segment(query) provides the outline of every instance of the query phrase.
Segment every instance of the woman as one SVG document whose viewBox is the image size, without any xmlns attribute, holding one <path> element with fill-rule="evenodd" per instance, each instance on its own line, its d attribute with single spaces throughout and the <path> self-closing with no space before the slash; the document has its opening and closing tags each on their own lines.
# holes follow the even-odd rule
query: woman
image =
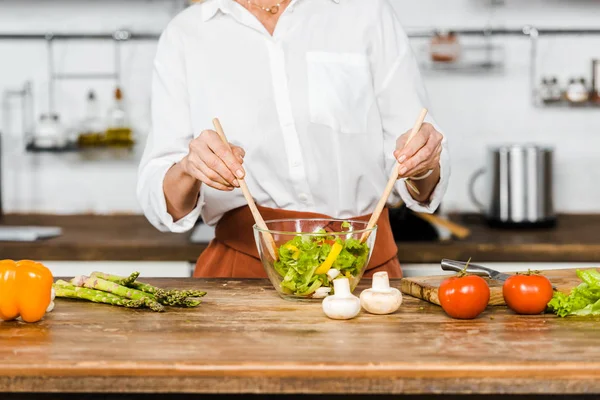
<svg viewBox="0 0 600 400">
<path fill-rule="evenodd" d="M 207 0 L 184 11 L 171 22 L 160 39 L 155 62 L 152 98 L 152 129 L 140 167 L 138 198 L 149 221 L 161 231 L 183 232 L 192 229 L 200 215 L 207 224 L 216 225 L 216 237 L 199 258 L 194 276 L 215 277 L 266 277 L 254 244 L 251 217 L 237 179 L 244 178 L 265 219 L 292 217 L 368 218 L 384 189 L 390 170 L 398 161 L 400 174 L 392 202 L 401 198 L 412 211 L 432 212 L 438 207 L 447 185 L 450 170 L 445 140 L 430 117 L 410 143 L 404 147 L 408 133 L 427 99 L 407 38 L 387 0 L 247 0 Z M 402 276 L 386 209 L 379 221 L 377 239 L 367 274 L 386 269 L 392 277 Z M 213 118 L 218 117 L 233 148 L 231 152 L 211 128 Z M 407 187 L 405 178 L 410 178 L 420 194 Z"/>
</svg>

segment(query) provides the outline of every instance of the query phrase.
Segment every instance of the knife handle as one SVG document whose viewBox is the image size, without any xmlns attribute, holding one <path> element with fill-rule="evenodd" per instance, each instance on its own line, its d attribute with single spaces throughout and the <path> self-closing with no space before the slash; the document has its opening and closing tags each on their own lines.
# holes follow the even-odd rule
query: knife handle
<svg viewBox="0 0 600 400">
<path fill-rule="evenodd" d="M 463 270 L 466 264 L 466 263 L 458 261 L 446 259 L 441 260 L 441 266 L 442 270 L 447 271 L 452 271 L 459 272 Z M 466 271 L 472 274 L 481 275 L 491 277 L 494 271 L 485 267 L 478 265 L 469 263 Z"/>
</svg>

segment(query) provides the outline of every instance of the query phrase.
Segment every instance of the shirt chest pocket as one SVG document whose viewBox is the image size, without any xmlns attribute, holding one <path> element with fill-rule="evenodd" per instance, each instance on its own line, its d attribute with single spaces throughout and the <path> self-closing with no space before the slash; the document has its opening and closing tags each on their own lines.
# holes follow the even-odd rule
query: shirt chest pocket
<svg viewBox="0 0 600 400">
<path fill-rule="evenodd" d="M 373 105 L 374 97 L 371 74 L 367 56 L 356 53 L 307 52 L 308 92 L 310 120 L 313 123 L 326 125 L 339 132 L 354 134 L 367 132 L 367 124 L 369 109 Z"/>
</svg>

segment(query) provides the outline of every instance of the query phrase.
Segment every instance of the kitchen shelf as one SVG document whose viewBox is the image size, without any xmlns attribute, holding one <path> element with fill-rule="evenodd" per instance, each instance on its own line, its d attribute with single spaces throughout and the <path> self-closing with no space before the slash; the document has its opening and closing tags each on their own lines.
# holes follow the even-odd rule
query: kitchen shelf
<svg viewBox="0 0 600 400">
<path fill-rule="evenodd" d="M 474 63 L 456 62 L 450 63 L 432 62 L 430 63 L 425 63 L 421 64 L 421 69 L 428 71 L 445 71 L 460 72 L 469 73 L 486 72 L 499 71 L 503 69 L 503 63 L 487 63 L 489 62 Z"/>
<path fill-rule="evenodd" d="M 135 32 L 123 29 L 112 32 L 100 32 L 96 33 L 76 32 L 34 32 L 30 33 L 12 32 L 0 32 L 0 40 L 104 40 L 127 41 L 133 40 L 150 41 L 159 40 L 161 32 Z M 494 28 L 472 29 L 450 29 L 459 36 L 518 36 L 525 37 L 529 36 L 534 28 L 538 36 L 584 35 L 600 35 L 600 29 L 596 28 L 565 29 L 543 28 L 536 28 L 529 26 L 525 26 L 521 28 Z M 435 35 L 439 31 L 436 29 L 420 30 L 412 29 L 407 29 L 407 35 L 411 38 L 429 38 Z"/>
<path fill-rule="evenodd" d="M 26 151 L 33 153 L 62 153 L 78 151 L 80 150 L 76 144 L 70 143 L 64 146 L 42 147 L 37 146 L 31 142 L 26 145 Z"/>
<path fill-rule="evenodd" d="M 26 147 L 27 152 L 33 155 L 52 154 L 60 155 L 71 160 L 88 161 L 139 161 L 139 153 L 135 144 L 129 147 L 79 147 L 77 143 L 71 142 L 62 147 L 45 147 L 41 148 L 36 146 L 30 142 Z"/>
<path fill-rule="evenodd" d="M 91 33 L 80 32 L 82 33 L 54 33 L 50 32 L 46 33 L 0 33 L 0 40 L 45 40 L 49 41 L 64 40 L 103 40 L 126 41 L 132 41 L 136 40 L 141 41 L 154 41 L 159 39 L 161 33 L 151 33 L 139 32 L 135 33 L 127 30 L 120 30 L 113 32 Z"/>
<path fill-rule="evenodd" d="M 445 30 L 454 32 L 459 36 L 510 36 L 529 37 L 534 30 L 538 36 L 566 36 L 589 35 L 600 35 L 600 29 L 594 28 L 568 29 L 537 28 L 530 26 L 523 26 L 525 27 L 508 29 L 502 28 L 465 29 L 455 29 L 449 28 Z M 440 29 L 418 30 L 413 30 L 407 29 L 407 36 L 411 38 L 432 38 Z"/>
<path fill-rule="evenodd" d="M 573 104 L 566 101 L 554 102 L 550 102 L 546 103 L 541 101 L 537 105 L 541 108 L 554 108 L 577 109 L 586 109 L 588 110 L 593 109 L 600 110 L 600 103 L 591 102 L 587 102 L 579 104 Z"/>
<path fill-rule="evenodd" d="M 440 62 L 431 60 L 431 51 L 429 45 L 425 45 L 420 48 L 417 55 L 419 60 L 420 68 L 424 71 L 430 71 L 437 72 L 446 71 L 454 73 L 465 73 L 469 74 L 476 73 L 490 73 L 502 71 L 504 68 L 504 61 L 505 57 L 504 48 L 499 45 L 491 43 L 478 44 L 470 43 L 460 43 L 460 54 L 458 60 L 451 62 Z"/>
</svg>

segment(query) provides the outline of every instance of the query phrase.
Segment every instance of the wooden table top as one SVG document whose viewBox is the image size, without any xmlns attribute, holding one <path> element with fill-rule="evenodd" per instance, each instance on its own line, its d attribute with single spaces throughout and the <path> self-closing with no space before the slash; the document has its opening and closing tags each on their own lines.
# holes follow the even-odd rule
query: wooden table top
<svg viewBox="0 0 600 400">
<path fill-rule="evenodd" d="M 105 216 L 82 215 L 72 216 L 41 215 L 7 215 L 0 221 L 0 225 L 26 225 L 59 226 L 63 228 L 63 236 L 32 243 L 0 242 L 0 258 L 45 260 L 120 261 L 195 261 L 207 244 L 190 243 L 190 233 L 179 234 L 158 232 L 142 215 Z M 429 242 L 400 242 L 398 256 L 401 263 L 438 263 L 443 258 L 465 260 L 471 257 L 479 262 L 492 261 L 519 262 L 531 261 L 540 262 L 600 262 L 600 215 L 560 215 L 557 228 L 551 229 L 519 230 L 513 229 L 491 229 L 476 215 L 454 215 L 450 218 L 472 230 L 472 235 L 464 240 L 457 240 Z"/>
<path fill-rule="evenodd" d="M 173 309 L 160 313 L 60 299 L 54 311 L 38 324 L 0 322 L 0 392 L 230 393 L 371 393 L 425 393 L 497 393 L 600 393 L 600 318 L 574 318 L 560 319 L 550 315 L 516 316 L 502 307 L 490 308 L 475 321 L 452 320 L 437 306 L 405 296 L 401 309 L 393 315 L 379 316 L 362 313 L 352 321 L 335 321 L 325 318 L 318 303 L 298 303 L 280 299 L 266 280 L 233 280 L 153 279 L 151 283 L 164 287 L 197 288 L 208 291 L 205 301 L 198 309 Z"/>
</svg>

